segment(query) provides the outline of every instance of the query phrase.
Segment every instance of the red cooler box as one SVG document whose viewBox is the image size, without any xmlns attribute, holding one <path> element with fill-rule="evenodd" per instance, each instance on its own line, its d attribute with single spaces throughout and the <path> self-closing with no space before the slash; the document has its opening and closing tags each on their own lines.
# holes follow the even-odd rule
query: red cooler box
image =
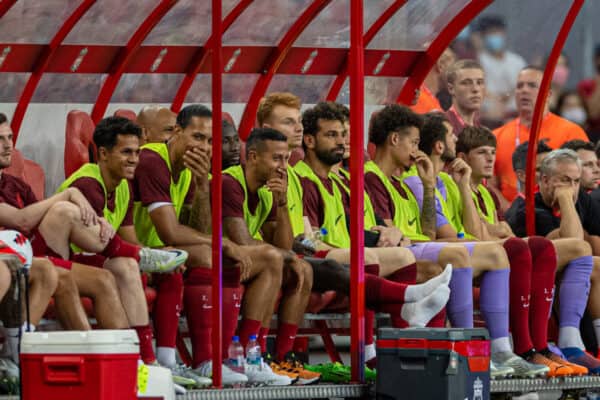
<svg viewBox="0 0 600 400">
<path fill-rule="evenodd" d="M 23 333 L 20 358 L 22 373 L 22 400 L 135 400 L 137 393 L 137 369 L 139 354 L 139 341 L 136 332 L 132 330 L 97 330 L 93 331 L 41 332 Z"/>
</svg>

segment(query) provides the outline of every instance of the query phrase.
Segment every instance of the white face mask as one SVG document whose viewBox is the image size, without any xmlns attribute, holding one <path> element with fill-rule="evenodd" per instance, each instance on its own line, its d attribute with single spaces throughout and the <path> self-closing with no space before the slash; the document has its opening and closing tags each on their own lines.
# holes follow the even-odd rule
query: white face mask
<svg viewBox="0 0 600 400">
<path fill-rule="evenodd" d="M 587 118 L 587 116 L 586 112 L 583 108 L 579 107 L 575 107 L 577 108 L 571 108 L 564 111 L 563 111 L 561 115 L 565 118 L 577 124 L 582 125 L 586 122 Z"/>
</svg>

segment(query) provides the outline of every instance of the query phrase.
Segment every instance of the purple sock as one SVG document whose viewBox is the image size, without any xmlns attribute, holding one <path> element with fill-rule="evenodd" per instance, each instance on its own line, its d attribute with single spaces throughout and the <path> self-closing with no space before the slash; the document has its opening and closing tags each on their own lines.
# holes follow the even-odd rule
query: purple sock
<svg viewBox="0 0 600 400">
<path fill-rule="evenodd" d="M 470 266 L 465 268 L 455 268 L 452 272 L 452 277 L 449 286 L 451 291 L 449 300 L 446 307 L 448 317 L 453 327 L 469 328 L 473 328 L 473 295 L 472 286 L 473 272 Z"/>
<path fill-rule="evenodd" d="M 509 283 L 510 269 L 499 269 L 485 272 L 481 280 L 480 289 L 480 309 L 485 321 L 490 334 L 491 339 L 494 339 L 509 336 L 508 325 L 509 327 Z"/>
<path fill-rule="evenodd" d="M 592 256 L 585 256 L 576 259 L 569 262 L 566 268 L 560 285 L 559 298 L 560 303 L 559 308 L 559 326 L 562 327 L 570 326 L 579 328 L 581 319 L 585 310 L 588 298 L 590 286 L 590 276 L 593 266 L 593 260 Z"/>
</svg>

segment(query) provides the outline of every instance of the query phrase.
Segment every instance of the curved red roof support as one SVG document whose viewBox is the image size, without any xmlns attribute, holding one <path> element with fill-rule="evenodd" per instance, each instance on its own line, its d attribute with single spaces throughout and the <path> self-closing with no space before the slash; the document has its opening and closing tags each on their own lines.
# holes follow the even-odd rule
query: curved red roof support
<svg viewBox="0 0 600 400">
<path fill-rule="evenodd" d="M 152 12 L 141 24 L 129 40 L 124 48 L 118 54 L 112 64 L 110 69 L 111 71 L 105 81 L 99 93 L 91 115 L 92 120 L 96 123 L 103 117 L 109 102 L 128 64 L 132 59 L 135 52 L 140 47 L 144 40 L 152 30 L 178 0 L 162 0 L 160 3 Z"/>
<path fill-rule="evenodd" d="M 176 93 L 171 105 L 171 110 L 177 113 L 179 112 L 192 85 L 198 73 L 208 58 L 210 46 L 212 46 L 213 36 L 211 35 L 207 40 L 204 46 L 200 47 L 197 51 L 186 69 L 186 74 Z M 222 22 L 222 33 L 224 33 L 230 28 L 233 23 L 254 0 L 241 0 L 229 13 Z"/>
<path fill-rule="evenodd" d="M 366 48 L 376 35 L 396 12 L 408 1 L 406 0 L 397 0 L 389 6 L 370 27 L 363 37 L 363 46 Z M 331 86 L 326 97 L 326 101 L 336 101 L 348 74 L 348 61 L 346 60 L 342 69 Z"/>
<path fill-rule="evenodd" d="M 16 0 L 8 0 L 0 2 L 0 18 L 2 18 L 7 11 L 16 3 Z"/>
<path fill-rule="evenodd" d="M 363 0 L 352 0 L 350 4 L 350 51 L 349 56 L 350 88 L 350 107 L 353 111 L 350 115 L 350 124 L 352 128 L 350 134 L 350 144 L 355 153 L 350 159 L 350 186 L 351 192 L 350 199 L 351 219 L 350 224 L 351 250 L 351 285 L 350 306 L 352 318 L 351 323 L 351 377 L 354 382 L 364 382 L 364 347 L 365 329 L 364 325 L 365 313 L 364 256 L 364 220 L 362 216 L 364 212 L 364 83 L 363 9 Z"/>
<path fill-rule="evenodd" d="M 547 62 L 535 105 L 532 120 L 527 157 L 526 172 L 526 229 L 529 236 L 535 235 L 535 208 L 534 197 L 535 175 L 535 162 L 540 129 L 548 92 L 550 88 L 552 76 L 558 60 L 569 33 L 585 0 L 574 0 L 558 33 Z"/>
<path fill-rule="evenodd" d="M 458 13 L 438 35 L 431 44 L 427 50 L 417 61 L 408 76 L 408 78 L 401 91 L 397 99 L 397 103 L 407 104 L 411 104 L 415 96 L 415 92 L 420 86 L 435 63 L 454 38 L 463 30 L 466 25 L 470 22 L 484 9 L 494 1 L 492 0 L 472 0 Z"/>
<path fill-rule="evenodd" d="M 245 139 L 254 125 L 255 118 L 260 100 L 265 93 L 272 79 L 278 68 L 285 58 L 295 41 L 310 23 L 332 0 L 314 0 L 312 2 L 289 29 L 267 61 L 264 66 L 262 74 L 258 80 L 250 96 L 243 114 L 238 131 L 240 138 Z"/>
<path fill-rule="evenodd" d="M 11 127 L 14 135 L 13 140 L 16 143 L 20 128 L 29 104 L 37 87 L 53 56 L 66 37 L 77 23 L 97 0 L 84 0 L 64 22 L 50 42 L 44 49 L 39 56 L 34 65 L 32 73 L 29 78 L 18 101 L 11 123 Z"/>
</svg>

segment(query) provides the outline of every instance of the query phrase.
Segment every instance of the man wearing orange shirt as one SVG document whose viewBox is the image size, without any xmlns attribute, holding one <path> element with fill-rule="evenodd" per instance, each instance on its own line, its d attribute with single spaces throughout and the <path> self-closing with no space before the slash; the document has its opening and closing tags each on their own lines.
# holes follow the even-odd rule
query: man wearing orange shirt
<svg viewBox="0 0 600 400">
<path fill-rule="evenodd" d="M 442 54 L 434 65 L 422 84 L 419 89 L 420 94 L 416 103 L 409 107 L 412 111 L 420 114 L 424 114 L 433 111 L 443 111 L 443 107 L 441 106 L 436 94 L 445 88 L 445 71 L 455 60 L 454 52 L 448 47 Z"/>
<path fill-rule="evenodd" d="M 493 131 L 497 139 L 497 149 L 494 176 L 488 183 L 499 190 L 504 198 L 502 203 L 506 205 L 513 201 L 517 195 L 517 178 L 512 168 L 512 153 L 519 144 L 529 140 L 530 129 L 536 100 L 539 90 L 543 75 L 543 70 L 537 67 L 527 66 L 519 73 L 515 95 L 519 116 L 515 119 Z M 564 143 L 570 140 L 577 139 L 588 141 L 586 133 L 577 125 L 550 112 L 546 103 L 544 107 L 544 113 L 539 135 L 539 139 L 548 139 L 547 144 L 552 148 L 558 148 Z"/>
</svg>

